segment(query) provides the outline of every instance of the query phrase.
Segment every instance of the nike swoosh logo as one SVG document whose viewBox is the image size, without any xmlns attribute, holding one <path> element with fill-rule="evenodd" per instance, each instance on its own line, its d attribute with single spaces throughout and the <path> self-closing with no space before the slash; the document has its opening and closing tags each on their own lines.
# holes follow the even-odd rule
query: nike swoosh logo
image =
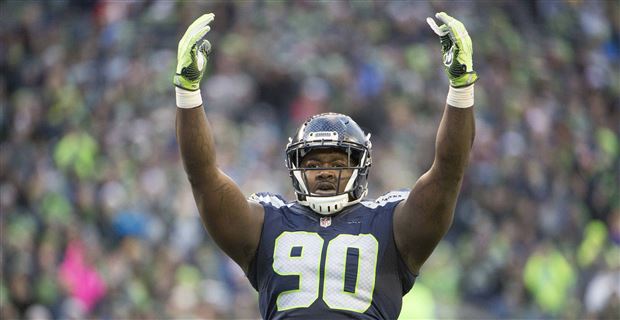
<svg viewBox="0 0 620 320">
<path fill-rule="evenodd" d="M 449 50 L 444 56 L 444 62 L 443 62 L 445 66 L 449 66 L 452 64 L 453 60 L 453 50 L 454 46 L 449 49 Z"/>
<path fill-rule="evenodd" d="M 202 70 L 204 66 L 204 57 L 202 53 L 200 52 L 198 52 L 197 55 L 197 67 L 199 71 L 203 71 Z"/>
</svg>

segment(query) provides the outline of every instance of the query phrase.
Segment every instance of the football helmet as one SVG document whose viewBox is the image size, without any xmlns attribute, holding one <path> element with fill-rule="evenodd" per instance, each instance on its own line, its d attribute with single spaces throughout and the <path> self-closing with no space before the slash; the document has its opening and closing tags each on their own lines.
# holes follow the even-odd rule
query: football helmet
<svg viewBox="0 0 620 320">
<path fill-rule="evenodd" d="M 323 113 L 312 117 L 301 126 L 294 137 L 290 138 L 286 148 L 286 162 L 296 195 L 299 203 L 322 215 L 329 215 L 337 213 L 346 207 L 359 202 L 368 193 L 367 182 L 371 162 L 371 149 L 370 134 L 365 134 L 358 124 L 348 116 L 336 113 Z M 305 155 L 316 149 L 337 149 L 347 154 L 349 164 L 345 167 L 313 168 L 302 167 L 301 163 Z M 333 195 L 316 194 L 311 192 L 308 183 L 306 172 L 312 170 L 329 170 L 338 171 L 338 184 Z M 343 192 L 340 192 L 340 178 L 343 170 L 352 170 L 352 174 L 347 182 Z"/>
</svg>

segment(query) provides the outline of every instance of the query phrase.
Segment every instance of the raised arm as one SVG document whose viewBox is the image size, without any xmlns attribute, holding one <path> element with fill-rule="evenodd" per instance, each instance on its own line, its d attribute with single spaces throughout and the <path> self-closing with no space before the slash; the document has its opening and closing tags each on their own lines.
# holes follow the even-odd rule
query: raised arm
<svg viewBox="0 0 620 320">
<path fill-rule="evenodd" d="M 173 82 L 175 86 L 177 106 L 176 123 L 176 133 L 184 166 L 204 225 L 219 247 L 247 272 L 250 263 L 257 249 L 264 216 L 263 208 L 257 204 L 247 201 L 237 185 L 217 167 L 214 138 L 202 104 L 199 86 L 207 61 L 207 55 L 210 49 L 210 42 L 202 39 L 210 29 L 209 24 L 214 18 L 214 14 L 205 14 L 192 23 L 179 43 L 177 67 Z"/>
<path fill-rule="evenodd" d="M 473 142 L 475 129 L 473 110 L 473 99 L 474 83 L 477 79 L 477 75 L 473 70 L 471 40 L 462 23 L 442 12 L 435 16 L 445 24 L 438 26 L 431 17 L 426 20 L 441 40 L 444 65 L 450 81 L 450 88 L 447 101 L 437 134 L 434 161 L 431 168 L 416 182 L 407 200 L 398 205 L 394 214 L 394 231 L 397 247 L 412 272 L 417 273 L 451 225 L 457 199 Z"/>
</svg>

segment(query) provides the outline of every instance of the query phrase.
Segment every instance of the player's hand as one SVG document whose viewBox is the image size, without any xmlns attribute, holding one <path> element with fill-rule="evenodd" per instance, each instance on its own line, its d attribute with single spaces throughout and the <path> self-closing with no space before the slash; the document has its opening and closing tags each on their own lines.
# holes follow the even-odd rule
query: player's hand
<svg viewBox="0 0 620 320">
<path fill-rule="evenodd" d="M 174 85 L 183 89 L 191 91 L 195 91 L 199 89 L 200 82 L 203 76 L 207 62 L 207 58 L 211 48 L 210 42 L 204 38 L 210 28 L 209 24 L 214 20 L 214 13 L 209 13 L 201 16 L 190 25 L 180 41 L 178 47 L 176 72 L 173 81 Z"/>
<path fill-rule="evenodd" d="M 473 84 L 478 78 L 477 74 L 473 69 L 473 62 L 472 58 L 473 52 L 471 39 L 463 24 L 459 21 L 448 15 L 444 12 L 440 12 L 434 16 L 444 23 L 439 27 L 432 17 L 427 17 L 427 22 L 433 30 L 440 38 L 440 42 L 442 46 L 443 63 L 450 82 L 451 86 L 456 88 L 463 87 Z"/>
</svg>

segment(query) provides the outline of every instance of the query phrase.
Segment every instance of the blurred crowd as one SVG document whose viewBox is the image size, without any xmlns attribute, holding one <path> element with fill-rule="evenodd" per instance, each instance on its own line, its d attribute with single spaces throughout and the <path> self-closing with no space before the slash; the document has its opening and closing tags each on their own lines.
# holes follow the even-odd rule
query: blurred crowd
<svg viewBox="0 0 620 320">
<path fill-rule="evenodd" d="M 8 1 L 0 2 L 0 150 L 0 230 L 2 238 L 0 298 L 0 317 L 37 319 L 258 318 L 257 296 L 240 269 L 219 251 L 202 226 L 182 166 L 175 137 L 175 107 L 172 77 L 176 63 L 176 45 L 188 25 L 202 13 L 213 12 L 217 15 L 207 39 L 214 45 L 201 91 L 218 146 L 218 163 L 246 192 L 271 191 L 292 199 L 292 187 L 283 161 L 286 140 L 309 115 L 329 111 L 347 113 L 372 134 L 374 158 L 369 191 L 372 198 L 394 189 L 409 188 L 432 163 L 435 136 L 449 86 L 441 65 L 440 43 L 424 19 L 443 10 L 465 23 L 474 43 L 474 66 L 481 78 L 476 85 L 476 141 L 450 232 L 421 271 L 418 281 L 405 301 L 401 318 L 618 318 L 620 307 L 620 6 L 617 1 L 290 1 L 225 1 L 209 3 L 172 1 Z"/>
</svg>

